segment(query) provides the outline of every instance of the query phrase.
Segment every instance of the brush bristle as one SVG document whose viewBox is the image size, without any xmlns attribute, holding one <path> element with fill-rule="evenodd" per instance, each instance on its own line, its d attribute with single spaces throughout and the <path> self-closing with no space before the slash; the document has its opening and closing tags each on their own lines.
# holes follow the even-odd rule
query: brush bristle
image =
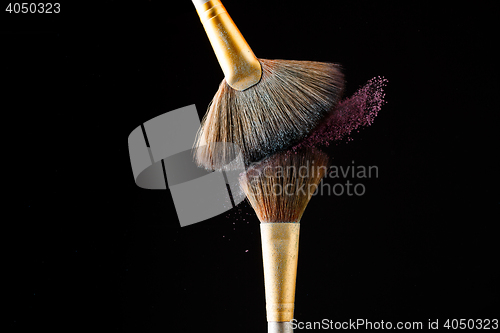
<svg viewBox="0 0 500 333">
<path fill-rule="evenodd" d="M 240 174 L 240 185 L 261 222 L 299 222 L 310 199 L 327 170 L 328 156 L 317 149 L 310 148 L 294 152 L 281 152 L 267 158 L 252 166 L 245 172 Z"/>
<path fill-rule="evenodd" d="M 259 59 L 263 70 L 261 82 L 243 91 L 234 90 L 223 80 L 209 107 L 208 111 L 203 120 L 195 142 L 195 160 L 198 165 L 213 170 L 232 170 L 230 162 L 234 156 L 233 145 L 216 145 L 212 143 L 234 143 L 242 153 L 242 160 L 246 166 L 274 153 L 286 150 L 307 136 L 335 106 L 340 99 L 344 85 L 344 79 L 339 66 L 331 63 L 304 61 L 271 60 Z"/>
</svg>

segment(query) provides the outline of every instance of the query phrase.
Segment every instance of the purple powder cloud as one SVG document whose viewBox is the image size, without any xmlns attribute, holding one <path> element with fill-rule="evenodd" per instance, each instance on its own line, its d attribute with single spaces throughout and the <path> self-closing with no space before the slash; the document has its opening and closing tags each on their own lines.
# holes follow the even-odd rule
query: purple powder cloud
<svg viewBox="0 0 500 333">
<path fill-rule="evenodd" d="M 303 148 L 311 148 L 323 145 L 328 146 L 330 142 L 340 140 L 346 137 L 354 130 L 363 127 L 371 125 L 384 103 L 386 103 L 384 99 L 385 95 L 384 88 L 389 80 L 379 76 L 371 79 L 362 87 L 355 92 L 351 97 L 342 100 L 328 117 L 324 120 L 322 124 L 304 140 L 292 148 L 293 151 Z"/>
</svg>

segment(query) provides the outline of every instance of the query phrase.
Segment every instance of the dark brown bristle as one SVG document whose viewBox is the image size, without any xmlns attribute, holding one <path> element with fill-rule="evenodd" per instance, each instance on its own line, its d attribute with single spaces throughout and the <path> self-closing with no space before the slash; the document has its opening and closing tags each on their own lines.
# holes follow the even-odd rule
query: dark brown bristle
<svg viewBox="0 0 500 333">
<path fill-rule="evenodd" d="M 233 143 L 242 151 L 242 160 L 247 166 L 277 152 L 286 150 L 307 136 L 336 105 L 342 94 L 344 83 L 343 75 L 338 65 L 330 63 L 303 61 L 271 60 L 259 59 L 263 70 L 261 82 L 243 91 L 234 90 L 223 80 L 209 107 L 208 111 L 203 120 L 195 144 L 195 159 L 197 164 L 211 170 L 229 170 L 233 168 L 228 163 L 235 154 L 231 151 L 232 145 L 226 145 L 227 149 L 220 145 L 216 146 L 212 143 Z"/>
<path fill-rule="evenodd" d="M 244 173 L 240 174 L 240 185 L 261 222 L 299 222 L 306 207 L 317 186 L 327 170 L 328 156 L 316 149 L 309 148 L 296 152 L 280 152 L 252 166 Z"/>
</svg>

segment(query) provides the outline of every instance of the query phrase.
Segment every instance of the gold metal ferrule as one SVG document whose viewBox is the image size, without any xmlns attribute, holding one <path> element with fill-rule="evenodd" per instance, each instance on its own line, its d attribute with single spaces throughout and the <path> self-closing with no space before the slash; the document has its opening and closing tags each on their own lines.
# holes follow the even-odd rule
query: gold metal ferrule
<svg viewBox="0 0 500 333">
<path fill-rule="evenodd" d="M 197 7 L 198 14 L 210 41 L 219 63 L 224 73 L 226 81 L 232 88 L 241 91 L 249 88 L 259 82 L 262 74 L 261 66 L 258 60 L 222 4 L 220 0 L 210 0 Z"/>
<path fill-rule="evenodd" d="M 298 251 L 300 223 L 275 222 L 275 223 L 260 223 L 263 256 L 267 322 L 285 322 L 293 320 Z"/>
</svg>

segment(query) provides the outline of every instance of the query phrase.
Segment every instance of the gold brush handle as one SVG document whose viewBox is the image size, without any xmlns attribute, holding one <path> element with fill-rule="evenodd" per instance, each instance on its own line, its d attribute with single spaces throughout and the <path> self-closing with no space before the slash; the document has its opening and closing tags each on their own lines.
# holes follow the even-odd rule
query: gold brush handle
<svg viewBox="0 0 500 333">
<path fill-rule="evenodd" d="M 292 332 L 290 322 L 293 318 L 298 252 L 300 222 L 292 223 L 281 222 L 277 223 L 260 223 L 263 258 L 266 301 L 266 308 L 269 333 L 270 332 L 276 333 L 281 332 Z"/>
<path fill-rule="evenodd" d="M 240 90 L 245 90 L 258 83 L 262 74 L 261 66 L 258 60 L 231 18 L 222 4 L 220 0 L 192 0 L 195 6 L 201 21 L 208 36 L 219 63 L 224 73 L 226 81 L 233 89 Z"/>
</svg>

